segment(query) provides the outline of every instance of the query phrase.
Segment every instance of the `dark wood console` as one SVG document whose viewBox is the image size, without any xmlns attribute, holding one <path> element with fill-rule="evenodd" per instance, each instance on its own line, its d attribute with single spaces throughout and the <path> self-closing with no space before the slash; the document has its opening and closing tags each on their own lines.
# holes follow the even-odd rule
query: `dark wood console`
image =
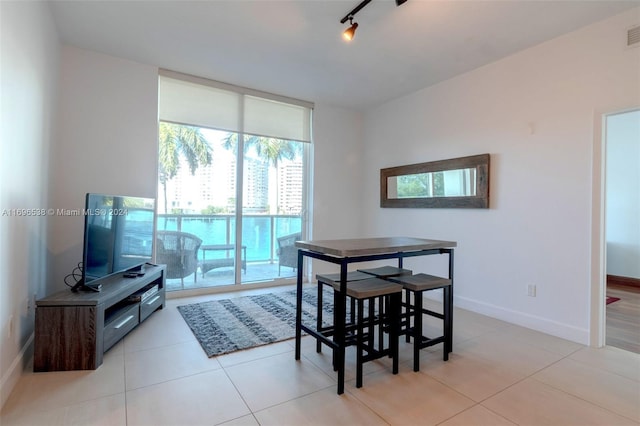
<svg viewBox="0 0 640 426">
<path fill-rule="evenodd" d="M 165 265 L 145 266 L 145 274 L 134 278 L 125 278 L 122 273 L 101 280 L 102 286 L 100 292 L 82 291 L 75 293 L 69 290 L 61 291 L 36 301 L 35 328 L 34 371 L 88 370 L 97 368 L 102 364 L 103 354 L 155 311 L 165 306 Z"/>
</svg>

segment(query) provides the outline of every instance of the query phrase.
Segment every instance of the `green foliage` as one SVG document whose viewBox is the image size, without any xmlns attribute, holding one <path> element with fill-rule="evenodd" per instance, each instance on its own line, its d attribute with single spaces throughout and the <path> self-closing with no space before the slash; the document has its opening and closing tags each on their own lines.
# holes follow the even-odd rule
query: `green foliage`
<svg viewBox="0 0 640 426">
<path fill-rule="evenodd" d="M 167 181 L 175 177 L 180 167 L 180 157 L 183 156 L 187 161 L 191 174 L 194 174 L 197 168 L 201 165 L 207 165 L 211 164 L 212 158 L 212 149 L 198 127 L 161 122 L 159 129 L 159 152 L 160 180 L 163 185 Z"/>
<path fill-rule="evenodd" d="M 440 197 L 444 196 L 444 172 L 433 172 L 431 173 L 424 173 L 398 176 L 398 198 Z"/>
<path fill-rule="evenodd" d="M 410 175 L 398 176 L 398 198 L 414 198 L 427 196 L 428 192 L 428 181 L 427 174 L 416 174 Z"/>
<path fill-rule="evenodd" d="M 227 207 L 219 206 L 214 206 L 210 205 L 206 208 L 201 210 L 201 214 L 205 215 L 209 215 L 222 214 L 228 213 L 228 211 Z"/>
<path fill-rule="evenodd" d="M 445 188 L 444 179 L 444 172 L 437 172 L 433 173 L 433 196 L 436 197 L 444 197 L 445 195 L 444 186 Z"/>
<path fill-rule="evenodd" d="M 254 149 L 258 156 L 269 161 L 272 166 L 277 167 L 280 160 L 286 159 L 293 160 L 297 155 L 301 154 L 301 143 L 281 139 L 259 136 L 246 135 L 244 142 L 244 152 Z M 238 133 L 229 133 L 224 140 L 223 145 L 226 149 L 236 151 L 238 143 Z"/>
<path fill-rule="evenodd" d="M 191 174 L 195 174 L 196 169 L 201 165 L 210 165 L 212 160 L 212 149 L 198 127 L 182 125 L 165 122 L 160 122 L 159 129 L 159 180 L 163 187 L 165 203 L 164 208 L 164 212 L 168 211 L 166 192 L 167 190 L 167 181 L 175 177 L 180 167 L 180 156 L 186 158 Z"/>
</svg>

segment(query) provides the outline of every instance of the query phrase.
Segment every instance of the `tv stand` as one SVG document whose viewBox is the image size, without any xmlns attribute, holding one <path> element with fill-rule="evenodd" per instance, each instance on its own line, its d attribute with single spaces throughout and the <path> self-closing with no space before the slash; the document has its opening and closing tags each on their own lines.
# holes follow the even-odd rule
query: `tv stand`
<svg viewBox="0 0 640 426">
<path fill-rule="evenodd" d="M 144 276 L 145 270 L 145 264 L 142 264 L 127 270 L 126 272 L 131 273 L 143 274 Z"/>
<path fill-rule="evenodd" d="M 102 364 L 103 354 L 149 316 L 165 306 L 165 265 L 153 266 L 146 265 L 145 275 L 134 278 L 124 278 L 122 273 L 101 279 L 99 283 L 102 287 L 101 292 L 84 291 L 70 292 L 66 289 L 36 301 L 35 328 L 34 371 L 90 370 L 98 368 Z"/>
<path fill-rule="evenodd" d="M 85 284 L 81 285 L 80 290 L 89 292 L 91 291 L 96 292 L 100 292 L 102 288 L 102 285 L 100 284 L 93 286 L 95 285 L 83 285 Z"/>
<path fill-rule="evenodd" d="M 72 292 L 85 291 L 101 292 L 102 285 L 101 284 L 93 285 L 87 285 L 85 284 L 83 279 L 82 279 L 76 283 L 71 289 Z"/>
</svg>

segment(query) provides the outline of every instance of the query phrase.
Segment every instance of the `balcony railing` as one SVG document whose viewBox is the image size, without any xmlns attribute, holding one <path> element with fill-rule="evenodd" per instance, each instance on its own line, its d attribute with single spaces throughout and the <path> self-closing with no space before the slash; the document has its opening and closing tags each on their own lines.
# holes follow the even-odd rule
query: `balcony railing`
<svg viewBox="0 0 640 426">
<path fill-rule="evenodd" d="M 302 227 L 302 218 L 298 215 L 242 215 L 242 245 L 246 247 L 246 262 L 272 262 L 277 261 L 277 238 L 301 231 Z M 236 216 L 231 214 L 214 214 L 210 215 L 196 214 L 159 214 L 157 221 L 157 230 L 174 230 L 191 233 L 199 237 L 204 245 L 223 245 L 235 243 L 236 227 Z"/>
</svg>

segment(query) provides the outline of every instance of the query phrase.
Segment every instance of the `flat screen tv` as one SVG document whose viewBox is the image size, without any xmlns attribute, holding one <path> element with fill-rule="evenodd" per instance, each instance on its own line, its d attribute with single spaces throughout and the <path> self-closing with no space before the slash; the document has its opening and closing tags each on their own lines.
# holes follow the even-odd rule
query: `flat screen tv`
<svg viewBox="0 0 640 426">
<path fill-rule="evenodd" d="M 82 270 L 82 279 L 71 289 L 75 291 L 79 289 L 90 290 L 99 290 L 102 279 L 118 273 L 136 271 L 143 271 L 145 263 L 152 261 L 154 240 L 155 212 L 155 199 L 129 196 L 122 196 L 87 193 L 84 214 L 84 238 Z"/>
</svg>

